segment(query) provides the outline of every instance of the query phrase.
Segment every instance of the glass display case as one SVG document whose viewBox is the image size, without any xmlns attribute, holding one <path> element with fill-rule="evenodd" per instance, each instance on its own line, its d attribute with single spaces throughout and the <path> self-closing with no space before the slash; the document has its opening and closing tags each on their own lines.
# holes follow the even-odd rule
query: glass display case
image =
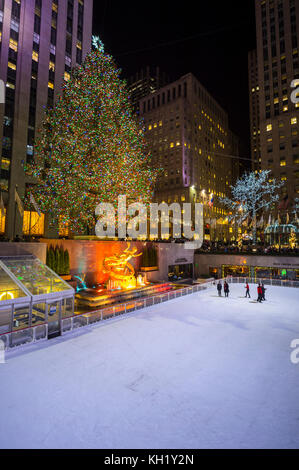
<svg viewBox="0 0 299 470">
<path fill-rule="evenodd" d="M 49 268 L 38 259 L 30 255 L 25 255 L 16 257 L 0 257 L 0 334 L 22 330 L 35 326 L 47 324 L 48 328 L 48 335 L 56 335 L 60 334 L 61 324 L 62 317 L 72 316 L 74 311 L 74 289 Z"/>
</svg>

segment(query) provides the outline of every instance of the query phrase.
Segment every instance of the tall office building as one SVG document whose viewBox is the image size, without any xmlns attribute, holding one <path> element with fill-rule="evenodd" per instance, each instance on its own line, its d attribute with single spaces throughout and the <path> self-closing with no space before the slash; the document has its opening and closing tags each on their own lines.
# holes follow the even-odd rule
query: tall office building
<svg viewBox="0 0 299 470">
<path fill-rule="evenodd" d="M 248 55 L 249 88 L 249 98 L 250 120 L 250 135 L 251 149 L 252 169 L 260 171 L 261 167 L 261 156 L 260 133 L 260 89 L 258 79 L 257 52 L 256 50 L 251 50 Z"/>
<path fill-rule="evenodd" d="M 44 218 L 34 213 L 30 215 L 29 211 L 25 211 L 23 221 L 15 202 L 15 188 L 22 198 L 33 182 L 26 179 L 24 169 L 25 165 L 30 165 L 34 157 L 33 145 L 37 130 L 43 118 L 45 107 L 52 107 L 64 81 L 70 78 L 71 69 L 82 62 L 91 47 L 93 0 L 0 0 L 0 43 L 1 49 L 0 78 L 6 84 L 5 103 L 0 109 L 1 166 L 0 187 L 6 210 L 6 220 L 1 216 L 1 228 L 9 238 L 29 232 L 29 219 L 33 234 L 42 235 L 44 228 Z"/>
<path fill-rule="evenodd" d="M 258 77 L 257 81 L 259 98 L 259 115 L 261 158 L 261 168 L 266 169 L 271 169 L 274 176 L 285 183 L 283 193 L 288 194 L 290 202 L 299 194 L 299 104 L 295 105 L 290 99 L 292 91 L 291 82 L 299 77 L 298 35 L 299 25 L 299 0 L 256 0 L 257 59 Z M 254 127 L 253 123 L 257 116 L 252 110 L 251 115 L 252 132 Z"/>
<path fill-rule="evenodd" d="M 169 76 L 168 78 L 165 73 L 161 73 L 160 68 L 147 66 L 146 68 L 142 69 L 134 75 L 128 79 L 128 89 L 130 94 L 130 98 L 133 105 L 136 110 L 139 111 L 139 101 L 144 97 L 156 91 L 170 82 Z"/>
<path fill-rule="evenodd" d="M 155 198 L 156 202 L 205 202 L 205 218 L 210 221 L 209 225 L 216 220 L 225 218 L 225 211 L 219 202 L 219 198 L 229 194 L 233 176 L 233 164 L 230 156 L 232 151 L 237 151 L 237 139 L 230 133 L 227 114 L 193 75 L 189 73 L 176 81 L 140 100 L 140 116 L 144 121 L 146 136 L 152 156 L 154 165 L 164 169 L 156 185 Z"/>
</svg>

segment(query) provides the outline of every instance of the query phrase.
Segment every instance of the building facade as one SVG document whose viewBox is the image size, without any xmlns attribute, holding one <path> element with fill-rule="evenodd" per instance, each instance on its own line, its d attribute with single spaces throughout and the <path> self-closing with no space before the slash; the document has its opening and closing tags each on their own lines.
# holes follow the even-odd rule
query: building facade
<svg viewBox="0 0 299 470">
<path fill-rule="evenodd" d="M 128 79 L 128 87 L 130 98 L 135 110 L 139 112 L 139 103 L 142 98 L 149 95 L 153 93 L 170 82 L 170 78 L 166 76 L 166 74 L 161 72 L 159 67 L 153 67 L 147 66 L 146 68 L 142 69 Z"/>
<path fill-rule="evenodd" d="M 0 78 L 5 84 L 5 104 L 1 106 L 0 114 L 1 154 L 1 172 L 0 183 L 2 196 L 6 210 L 5 221 L 1 215 L 1 231 L 10 239 L 17 235 L 29 234 L 29 219 L 33 234 L 42 235 L 44 230 L 44 218 L 26 210 L 22 219 L 15 201 L 15 189 L 21 198 L 26 194 L 33 182 L 26 179 L 24 170 L 26 165 L 30 165 L 34 157 L 33 145 L 37 130 L 43 118 L 45 107 L 52 107 L 64 81 L 70 78 L 71 69 L 82 62 L 91 47 L 93 0 L 0 0 L 0 43 L 1 49 Z"/>
<path fill-rule="evenodd" d="M 256 50 L 251 50 L 248 55 L 249 88 L 249 98 L 250 120 L 250 135 L 251 149 L 252 169 L 257 171 L 261 170 L 262 163 L 261 158 L 260 131 L 260 103 L 259 105 L 260 97 L 260 89 L 258 79 L 257 52 Z"/>
<path fill-rule="evenodd" d="M 293 80 L 299 78 L 298 34 L 299 30 L 299 0 L 256 0 L 257 61 L 258 77 L 256 85 L 252 84 L 252 88 L 259 87 L 258 94 L 259 114 L 259 122 L 258 124 L 256 112 L 251 111 L 251 125 L 252 137 L 259 124 L 260 128 L 261 169 L 271 169 L 274 177 L 285 182 L 282 192 L 286 199 L 287 194 L 291 205 L 299 193 L 299 104 L 294 104 L 291 100 L 292 89 L 291 84 Z"/>
<path fill-rule="evenodd" d="M 206 222 L 206 238 L 215 239 L 227 238 L 228 225 L 225 221 L 226 213 L 218 198 L 228 196 L 233 179 L 233 172 L 237 171 L 233 166 L 231 152 L 237 152 L 237 140 L 229 130 L 227 114 L 194 76 L 190 73 L 140 100 L 140 115 L 143 120 L 146 131 L 146 135 L 154 166 L 163 169 L 156 185 L 155 200 L 160 203 L 185 202 L 204 202 L 204 214 Z"/>
</svg>

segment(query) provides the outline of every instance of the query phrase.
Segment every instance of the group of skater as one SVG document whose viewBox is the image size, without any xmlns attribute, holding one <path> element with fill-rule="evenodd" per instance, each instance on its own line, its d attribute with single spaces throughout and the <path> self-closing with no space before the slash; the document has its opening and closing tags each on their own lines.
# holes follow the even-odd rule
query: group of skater
<svg viewBox="0 0 299 470">
<path fill-rule="evenodd" d="M 229 295 L 229 291 L 230 292 L 228 283 L 225 280 L 223 288 L 225 296 L 226 297 L 230 296 Z M 222 283 L 219 281 L 217 285 L 218 296 L 222 296 Z"/>
<path fill-rule="evenodd" d="M 229 291 L 230 293 L 229 284 L 225 280 L 223 286 L 222 285 L 221 281 L 219 281 L 217 285 L 218 296 L 221 297 L 222 295 L 222 287 L 226 298 L 227 297 L 229 297 Z M 261 302 L 266 300 L 265 295 L 266 287 L 265 289 L 264 283 L 259 283 L 257 287 L 257 294 L 258 294 L 257 298 L 257 302 L 261 303 Z M 250 292 L 250 288 L 248 283 L 246 283 L 245 287 L 246 291 L 245 298 L 249 297 L 250 299 L 251 297 Z"/>
</svg>

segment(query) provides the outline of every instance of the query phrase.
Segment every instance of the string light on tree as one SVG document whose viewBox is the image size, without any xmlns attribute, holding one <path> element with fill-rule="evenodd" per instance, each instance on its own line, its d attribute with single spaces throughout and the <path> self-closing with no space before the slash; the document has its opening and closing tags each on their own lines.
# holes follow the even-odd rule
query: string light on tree
<svg viewBox="0 0 299 470">
<path fill-rule="evenodd" d="M 101 202 L 108 202 L 116 205 L 118 195 L 127 195 L 127 201 L 150 202 L 157 174 L 156 170 L 152 168 L 151 161 L 144 136 L 144 132 L 134 114 L 129 100 L 125 82 L 120 79 L 120 72 L 117 68 L 112 57 L 106 54 L 99 38 L 93 37 L 94 48 L 82 65 L 72 72 L 70 80 L 65 84 L 54 108 L 47 111 L 35 145 L 35 162 L 26 168 L 28 174 L 34 178 L 37 183 L 32 191 L 35 199 L 43 212 L 48 213 L 51 221 L 67 225 L 76 233 L 85 233 L 91 231 L 96 223 L 94 215 L 96 206 Z"/>
</svg>

